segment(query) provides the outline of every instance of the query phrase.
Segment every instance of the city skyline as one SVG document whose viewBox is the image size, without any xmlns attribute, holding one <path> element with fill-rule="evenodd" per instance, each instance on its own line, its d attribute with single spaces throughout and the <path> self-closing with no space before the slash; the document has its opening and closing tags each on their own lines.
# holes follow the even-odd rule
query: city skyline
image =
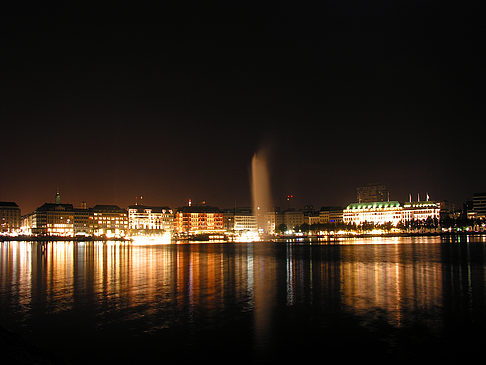
<svg viewBox="0 0 486 365">
<path fill-rule="evenodd" d="M 45 204 L 67 204 L 71 205 L 75 208 L 87 209 L 86 207 L 98 205 L 114 205 L 124 209 L 132 206 L 163 207 L 173 209 L 177 209 L 189 206 L 211 206 L 220 209 L 226 209 L 239 208 L 252 209 L 251 202 L 246 204 L 240 204 L 235 200 L 230 205 L 220 205 L 205 199 L 195 200 L 190 197 L 186 200 L 177 204 L 173 205 L 168 204 L 162 201 L 155 201 L 145 198 L 141 195 L 136 196 L 131 200 L 127 198 L 123 200 L 128 202 L 126 205 L 115 202 L 107 201 L 96 201 L 90 198 L 79 201 L 75 201 L 65 198 L 61 191 L 57 188 L 55 194 L 51 194 L 51 199 L 48 199 L 35 206 L 31 209 L 23 207 L 18 201 L 10 200 L 1 200 L 5 203 L 16 203 L 21 210 L 23 215 L 34 211 L 41 206 Z M 356 191 L 362 187 L 356 187 L 354 194 L 354 199 L 336 204 L 313 204 L 313 201 L 309 201 L 303 204 L 296 202 L 294 194 L 279 198 L 280 204 L 272 203 L 273 209 L 282 210 L 282 211 L 291 209 L 304 210 L 312 208 L 317 211 L 322 208 L 331 207 L 338 207 L 345 208 L 348 204 L 360 203 L 359 195 Z M 384 200 L 379 199 L 369 200 L 365 202 L 375 202 L 398 201 L 402 203 L 409 202 L 432 201 L 452 203 L 456 210 L 461 210 L 466 203 L 471 202 L 474 195 L 479 194 L 483 195 L 486 193 L 476 192 L 467 200 L 458 205 L 446 199 L 442 200 L 432 199 L 428 192 L 420 193 L 409 193 L 406 199 L 402 199 L 390 198 L 390 191 Z"/>
<path fill-rule="evenodd" d="M 387 184 L 392 199 L 404 201 L 418 193 L 459 204 L 470 199 L 473 193 L 486 190 L 482 156 L 484 59 L 480 52 L 482 21 L 472 3 L 457 8 L 435 2 L 396 4 L 383 8 L 347 1 L 335 1 L 313 8 L 285 2 L 260 4 L 150 5 L 84 8 L 70 4 L 55 8 L 44 5 L 21 8 L 11 7 L 0 15 L 4 55 L 0 61 L 2 82 L 0 86 L 3 154 L 0 201 L 16 201 L 25 213 L 52 199 L 52 191 L 59 187 L 65 201 L 110 204 L 128 207 L 141 194 L 149 204 L 177 207 L 191 199 L 222 207 L 251 206 L 250 173 L 252 156 L 263 146 L 268 149 L 273 203 L 285 207 L 285 196 L 292 193 L 298 206 L 344 205 L 355 200 L 355 188 L 371 182 Z"/>
<path fill-rule="evenodd" d="M 415 201 L 402 202 L 386 199 L 387 188 L 383 185 L 369 185 L 357 189 L 358 202 L 349 204 L 345 207 L 330 206 L 318 208 L 307 206 L 302 209 L 289 204 L 286 208 L 264 206 L 224 208 L 209 205 L 205 202 L 177 207 L 146 205 L 141 196 L 137 203 L 126 208 L 115 205 L 99 204 L 89 207 L 84 202 L 81 207 L 62 202 L 60 192 L 56 192 L 54 203 L 45 203 L 31 212 L 21 215 L 20 207 L 15 202 L 0 202 L 0 232 L 5 237 L 48 237 L 86 239 L 127 239 L 136 241 L 161 240 L 167 243 L 174 239 L 190 240 L 199 238 L 225 240 L 235 242 L 251 242 L 277 236 L 293 234 L 314 237 L 327 237 L 331 234 L 354 236 L 358 234 L 454 234 L 460 232 L 484 233 L 486 210 L 486 193 L 475 194 L 472 202 L 459 209 L 446 202 L 432 201 L 427 193 L 424 201 L 419 195 Z"/>
</svg>

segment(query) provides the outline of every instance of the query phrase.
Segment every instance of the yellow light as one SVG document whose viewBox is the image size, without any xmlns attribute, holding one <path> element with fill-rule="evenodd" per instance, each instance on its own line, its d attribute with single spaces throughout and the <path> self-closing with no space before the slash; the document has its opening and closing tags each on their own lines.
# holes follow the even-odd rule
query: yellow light
<svg viewBox="0 0 486 365">
<path fill-rule="evenodd" d="M 159 236 L 136 236 L 132 237 L 132 244 L 135 245 L 153 245 L 170 244 L 171 242 L 171 236 L 170 232 L 165 232 L 163 235 Z"/>
<path fill-rule="evenodd" d="M 236 237 L 235 241 L 238 242 L 252 242 L 259 241 L 260 239 L 260 237 L 258 233 L 254 231 L 247 231 L 240 234 L 240 235 Z"/>
</svg>

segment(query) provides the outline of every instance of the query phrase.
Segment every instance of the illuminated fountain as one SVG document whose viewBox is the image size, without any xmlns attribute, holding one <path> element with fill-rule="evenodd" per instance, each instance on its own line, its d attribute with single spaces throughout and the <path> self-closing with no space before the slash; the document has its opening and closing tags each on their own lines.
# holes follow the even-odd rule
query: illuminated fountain
<svg viewBox="0 0 486 365">
<path fill-rule="evenodd" d="M 270 233 L 269 224 L 267 223 L 269 214 L 273 209 L 271 201 L 270 185 L 269 174 L 267 166 L 267 156 L 265 151 L 259 151 L 253 155 L 251 166 L 251 186 L 252 192 L 253 214 L 257 222 L 258 232 L 261 237 Z"/>
</svg>

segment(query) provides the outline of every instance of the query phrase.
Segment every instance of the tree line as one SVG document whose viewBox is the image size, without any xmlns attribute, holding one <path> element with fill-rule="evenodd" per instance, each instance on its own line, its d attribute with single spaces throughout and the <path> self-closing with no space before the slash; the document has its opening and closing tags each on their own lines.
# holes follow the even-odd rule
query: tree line
<svg viewBox="0 0 486 365">
<path fill-rule="evenodd" d="M 293 227 L 289 227 L 285 224 L 281 224 L 276 227 L 276 234 L 284 234 L 288 231 L 299 232 L 306 234 L 320 232 L 334 232 L 338 231 L 353 232 L 369 232 L 375 230 L 382 230 L 389 233 L 394 227 L 403 232 L 435 232 L 442 229 L 461 230 L 476 230 L 480 227 L 486 225 L 486 219 L 461 217 L 456 218 L 448 217 L 444 217 L 440 219 L 428 217 L 426 220 L 418 220 L 414 219 L 398 223 L 396 227 L 390 222 L 382 224 L 376 224 L 372 222 L 364 222 L 358 225 L 351 223 L 338 222 L 320 223 L 310 225 L 306 223 Z"/>
</svg>

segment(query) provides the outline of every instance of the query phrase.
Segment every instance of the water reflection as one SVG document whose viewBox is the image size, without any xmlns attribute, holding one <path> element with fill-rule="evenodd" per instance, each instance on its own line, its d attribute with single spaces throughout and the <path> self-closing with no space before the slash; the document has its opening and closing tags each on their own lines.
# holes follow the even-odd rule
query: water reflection
<svg viewBox="0 0 486 365">
<path fill-rule="evenodd" d="M 113 356 L 114 346 L 122 360 L 132 351 L 119 344 L 137 346 L 145 351 L 157 351 L 152 342 L 164 341 L 177 351 L 200 346 L 215 346 L 216 342 L 230 347 L 243 346 L 247 355 L 267 350 L 273 352 L 287 345 L 288 338 L 298 339 L 295 334 L 312 341 L 327 339 L 344 325 L 335 319 L 350 315 L 360 321 L 360 326 L 365 326 L 378 314 L 392 329 L 409 328 L 419 322 L 433 333 L 441 333 L 450 315 L 457 321 L 483 319 L 486 307 L 485 245 L 481 242 L 445 242 L 437 238 L 408 238 L 361 241 L 347 241 L 343 244 L 326 245 L 305 243 L 204 244 L 135 246 L 120 242 L 50 242 L 46 245 L 28 242 L 5 242 L 0 244 L 0 299 L 2 324 L 49 349 L 60 351 L 63 357 L 75 363 L 87 360 L 82 356 L 71 357 L 77 347 L 71 340 L 89 341 L 105 357 Z M 54 348 L 52 343 L 63 343 L 61 348 Z"/>
<path fill-rule="evenodd" d="M 436 246 L 421 246 L 405 247 L 401 245 L 385 247 L 358 247 L 347 254 L 353 258 L 344 262 L 341 267 L 342 293 L 343 303 L 352 309 L 359 312 L 378 309 L 384 312 L 389 320 L 395 325 L 400 326 L 404 311 L 430 310 L 439 307 L 442 301 L 442 266 L 440 262 L 428 259 L 437 255 L 440 248 Z"/>
</svg>

